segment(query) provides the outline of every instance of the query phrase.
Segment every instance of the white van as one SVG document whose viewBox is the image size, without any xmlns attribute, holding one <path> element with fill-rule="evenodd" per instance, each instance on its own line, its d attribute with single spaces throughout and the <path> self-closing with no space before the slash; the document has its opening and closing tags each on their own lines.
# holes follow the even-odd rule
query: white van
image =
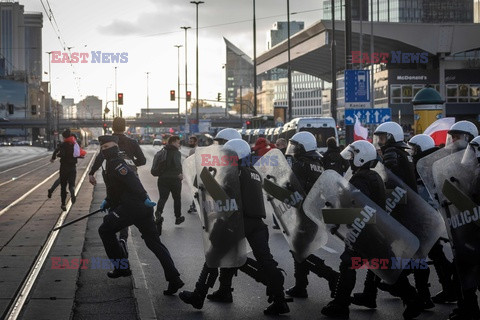
<svg viewBox="0 0 480 320">
<path fill-rule="evenodd" d="M 293 119 L 289 122 L 284 125 L 283 130 L 278 137 L 288 140 L 296 133 L 303 131 L 307 131 L 313 134 L 317 141 L 317 149 L 320 153 L 324 153 L 327 149 L 326 140 L 330 137 L 335 137 L 338 146 L 339 141 L 337 129 L 335 121 L 332 117 L 311 117 L 307 118 L 297 118 Z"/>
</svg>

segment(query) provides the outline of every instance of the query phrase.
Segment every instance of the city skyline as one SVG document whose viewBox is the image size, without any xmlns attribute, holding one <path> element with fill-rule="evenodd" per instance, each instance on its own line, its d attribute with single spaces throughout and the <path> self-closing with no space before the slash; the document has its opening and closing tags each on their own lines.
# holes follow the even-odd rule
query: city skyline
<svg viewBox="0 0 480 320">
<path fill-rule="evenodd" d="M 174 45 L 184 45 L 184 33 L 180 26 L 192 26 L 188 33 L 188 90 L 192 92 L 192 98 L 196 99 L 195 86 L 195 9 L 188 1 L 182 2 L 166 0 L 157 2 L 142 0 L 135 6 L 125 1 L 119 1 L 113 6 L 89 1 L 71 4 L 54 1 L 49 1 L 66 47 L 70 47 L 70 52 L 89 53 L 96 51 L 107 53 L 128 53 L 128 63 L 90 63 L 76 63 L 72 66 L 68 63 L 51 63 L 52 94 L 55 99 L 60 100 L 62 96 L 73 98 L 77 102 L 89 95 L 95 95 L 105 102 L 106 94 L 109 101 L 114 100 L 115 84 L 114 66 L 117 66 L 117 91 L 125 94 L 124 115 L 134 115 L 146 106 L 146 72 L 149 72 L 149 92 L 150 108 L 169 108 L 177 106 L 177 102 L 170 101 L 169 90 L 177 90 L 177 50 Z M 239 4 L 233 1 L 215 1 L 208 1 L 199 7 L 199 85 L 200 99 L 216 100 L 218 92 L 225 92 L 225 72 L 222 66 L 225 62 L 225 50 L 223 35 L 231 39 L 249 55 L 253 57 L 252 26 L 252 4 Z M 257 56 L 265 50 L 265 33 L 275 22 L 286 20 L 286 1 L 284 7 L 274 6 L 275 1 L 271 0 L 257 5 Z M 26 0 L 20 2 L 26 12 L 42 11 L 44 16 L 43 31 L 43 52 L 56 51 L 64 51 L 52 26 L 41 5 L 38 1 Z M 306 26 L 321 19 L 320 6 L 314 1 L 302 1 L 302 3 L 291 3 L 291 12 L 311 11 L 292 15 L 291 20 L 305 21 Z M 181 50 L 180 57 L 181 70 L 181 89 L 180 96 L 184 99 L 184 50 Z M 43 81 L 48 81 L 48 55 L 43 53 Z M 72 19 L 64 19 L 72 16 L 72 12 L 76 13 Z M 169 12 L 163 12 L 165 7 L 169 7 Z M 75 82 L 79 83 L 79 91 Z"/>
</svg>

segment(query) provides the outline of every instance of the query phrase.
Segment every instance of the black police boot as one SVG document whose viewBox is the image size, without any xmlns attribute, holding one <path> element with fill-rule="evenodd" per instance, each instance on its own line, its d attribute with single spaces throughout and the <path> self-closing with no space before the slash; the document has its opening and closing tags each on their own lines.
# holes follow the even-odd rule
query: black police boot
<svg viewBox="0 0 480 320">
<path fill-rule="evenodd" d="M 184 291 L 180 292 L 179 296 L 182 301 L 193 306 L 194 308 L 198 309 L 202 309 L 207 293 L 209 288 L 213 287 L 217 277 L 218 277 L 218 268 L 209 268 L 205 263 L 198 280 L 195 286 L 195 290 L 193 292 L 189 291 Z"/>
<path fill-rule="evenodd" d="M 435 296 L 432 297 L 432 301 L 436 304 L 442 304 L 453 303 L 457 301 L 458 299 L 453 289 L 449 289 L 448 287 L 444 287 L 442 291 L 438 292 Z"/>
<path fill-rule="evenodd" d="M 273 302 L 264 310 L 264 315 L 276 315 L 285 314 L 290 312 L 290 310 L 284 295 L 283 294 L 279 295 L 275 295 L 269 298 L 269 302 Z"/>
<path fill-rule="evenodd" d="M 233 288 L 224 286 L 220 286 L 219 289 L 211 294 L 207 295 L 207 299 L 214 302 L 227 303 L 232 303 L 233 301 L 233 295 L 232 297 Z"/>
<path fill-rule="evenodd" d="M 321 313 L 326 316 L 329 317 L 340 319 L 348 319 L 349 317 L 349 309 L 348 305 L 346 305 L 337 301 L 334 300 L 330 302 L 329 301 L 328 305 L 323 308 L 322 307 Z"/>
<path fill-rule="evenodd" d="M 419 298 L 423 305 L 423 309 L 425 310 L 434 308 L 435 306 L 431 298 L 429 287 L 430 285 L 429 283 L 428 286 L 424 287 L 423 286 L 418 288 L 418 290 Z"/>
<path fill-rule="evenodd" d="M 66 211 L 66 208 L 65 204 L 62 204 L 61 207 L 62 211 Z"/>
<path fill-rule="evenodd" d="M 331 292 L 331 296 L 332 298 L 339 277 L 339 273 L 335 271 L 330 267 L 325 264 L 325 261 L 314 255 L 310 255 L 306 260 L 309 270 L 314 273 L 318 276 L 327 280 L 328 282 L 329 288 Z"/>
<path fill-rule="evenodd" d="M 48 193 L 47 197 L 50 198 L 52 197 L 53 191 L 50 189 L 48 189 Z"/>
<path fill-rule="evenodd" d="M 457 301 L 458 308 L 454 309 L 452 313 L 449 317 L 449 320 L 476 320 L 480 319 L 480 310 L 476 294 L 476 288 L 471 289 L 462 290 L 462 297 Z"/>
<path fill-rule="evenodd" d="M 168 287 L 166 291 L 165 289 L 163 292 L 163 294 L 168 296 L 173 295 L 181 288 L 184 286 L 184 282 L 179 278 L 181 277 L 178 277 L 173 280 L 169 281 Z"/>
<path fill-rule="evenodd" d="M 175 225 L 179 225 L 185 221 L 185 217 L 183 216 L 179 216 L 181 217 L 177 217 L 175 221 Z"/>
<path fill-rule="evenodd" d="M 376 299 L 378 290 L 377 289 L 377 285 L 380 279 L 370 270 L 368 270 L 366 278 L 364 284 L 364 291 L 361 293 L 355 293 L 352 298 L 351 303 L 355 305 L 364 306 L 368 308 L 374 309 L 377 307 L 376 303 Z"/>
<path fill-rule="evenodd" d="M 114 269 L 113 271 L 109 271 L 107 274 L 108 277 L 114 279 L 121 277 L 127 277 L 131 275 L 132 273 L 129 267 L 126 269 Z"/>
<path fill-rule="evenodd" d="M 348 319 L 349 315 L 350 295 L 355 285 L 356 277 L 356 271 L 351 269 L 347 266 L 341 263 L 340 268 L 341 272 L 333 292 L 335 298 L 326 307 L 322 308 L 321 313 L 326 316 L 334 318 L 343 319 Z"/>
<path fill-rule="evenodd" d="M 294 269 L 295 285 L 287 290 L 286 289 L 286 294 L 291 297 L 302 298 L 307 298 L 308 296 L 307 288 L 308 284 L 308 275 L 309 271 L 306 260 L 300 263 L 294 259 Z"/>
<path fill-rule="evenodd" d="M 204 297 L 199 293 L 195 291 L 191 292 L 192 291 L 183 291 L 179 293 L 179 298 L 184 302 L 191 305 L 195 308 L 198 309 L 202 309 L 203 307 L 204 301 Z"/>
<path fill-rule="evenodd" d="M 417 296 L 417 298 L 412 298 L 408 300 L 405 300 L 404 303 L 405 308 L 403 314 L 404 319 L 409 320 L 409 319 L 413 319 L 419 316 L 423 310 L 424 310 L 422 301 L 420 301 Z"/>
</svg>

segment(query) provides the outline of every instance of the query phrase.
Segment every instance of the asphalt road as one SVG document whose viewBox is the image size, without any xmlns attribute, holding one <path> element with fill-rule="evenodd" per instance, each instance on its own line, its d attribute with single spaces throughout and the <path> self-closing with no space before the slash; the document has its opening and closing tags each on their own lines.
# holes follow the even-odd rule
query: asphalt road
<svg viewBox="0 0 480 320">
<path fill-rule="evenodd" d="M 149 295 L 159 319 L 249 319 L 263 317 L 263 310 L 267 305 L 264 286 L 240 272 L 234 279 L 234 304 L 219 304 L 206 301 L 203 309 L 198 311 L 183 303 L 177 296 L 171 297 L 164 296 L 163 292 L 167 284 L 164 278 L 163 271 L 157 259 L 145 246 L 136 228 L 131 228 L 133 244 L 140 260 L 145 277 Z M 163 214 L 165 218 L 161 239 L 169 249 L 186 285 L 183 289 L 193 290 L 204 261 L 203 247 L 200 221 L 198 215 L 186 213 L 193 198 L 185 184 L 182 189 L 182 210 L 187 220 L 180 226 L 174 226 L 173 201 L 170 197 Z M 289 304 L 291 313 L 281 318 L 302 319 L 313 319 L 326 318 L 321 315 L 320 310 L 331 300 L 327 282 L 311 274 L 309 278 L 310 283 L 308 288 L 309 299 L 297 299 Z M 388 319 L 393 320 L 402 318 L 403 306 L 401 300 L 380 291 L 377 310 L 368 310 L 361 307 L 351 306 L 350 319 Z M 286 272 L 285 289 L 294 285 L 293 270 L 293 261 L 286 241 L 280 232 L 271 228 L 272 224 L 271 217 L 267 217 L 266 222 L 269 226 L 271 251 L 280 266 Z M 153 156 L 160 147 L 141 146 L 147 158 L 147 165 L 139 168 L 140 178 L 152 199 L 158 199 L 158 192 L 155 178 L 149 174 Z M 326 264 L 337 270 L 344 245 L 338 238 L 330 236 L 327 245 L 315 254 L 326 260 Z M 439 305 L 435 309 L 422 314 L 418 319 L 447 319 L 453 305 Z M 360 269 L 357 273 L 357 283 L 354 293 L 362 290 L 366 272 Z M 438 292 L 440 288 L 432 267 L 431 278 L 431 294 Z M 182 149 L 183 154 L 188 154 L 188 149 Z"/>
</svg>

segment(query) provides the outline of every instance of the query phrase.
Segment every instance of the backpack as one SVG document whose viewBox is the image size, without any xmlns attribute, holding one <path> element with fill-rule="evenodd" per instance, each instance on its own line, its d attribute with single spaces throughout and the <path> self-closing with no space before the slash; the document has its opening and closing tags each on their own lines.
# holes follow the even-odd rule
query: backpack
<svg viewBox="0 0 480 320">
<path fill-rule="evenodd" d="M 167 149 L 163 148 L 155 154 L 151 170 L 151 174 L 156 177 L 160 176 L 165 170 L 166 169 L 167 159 Z"/>
</svg>

